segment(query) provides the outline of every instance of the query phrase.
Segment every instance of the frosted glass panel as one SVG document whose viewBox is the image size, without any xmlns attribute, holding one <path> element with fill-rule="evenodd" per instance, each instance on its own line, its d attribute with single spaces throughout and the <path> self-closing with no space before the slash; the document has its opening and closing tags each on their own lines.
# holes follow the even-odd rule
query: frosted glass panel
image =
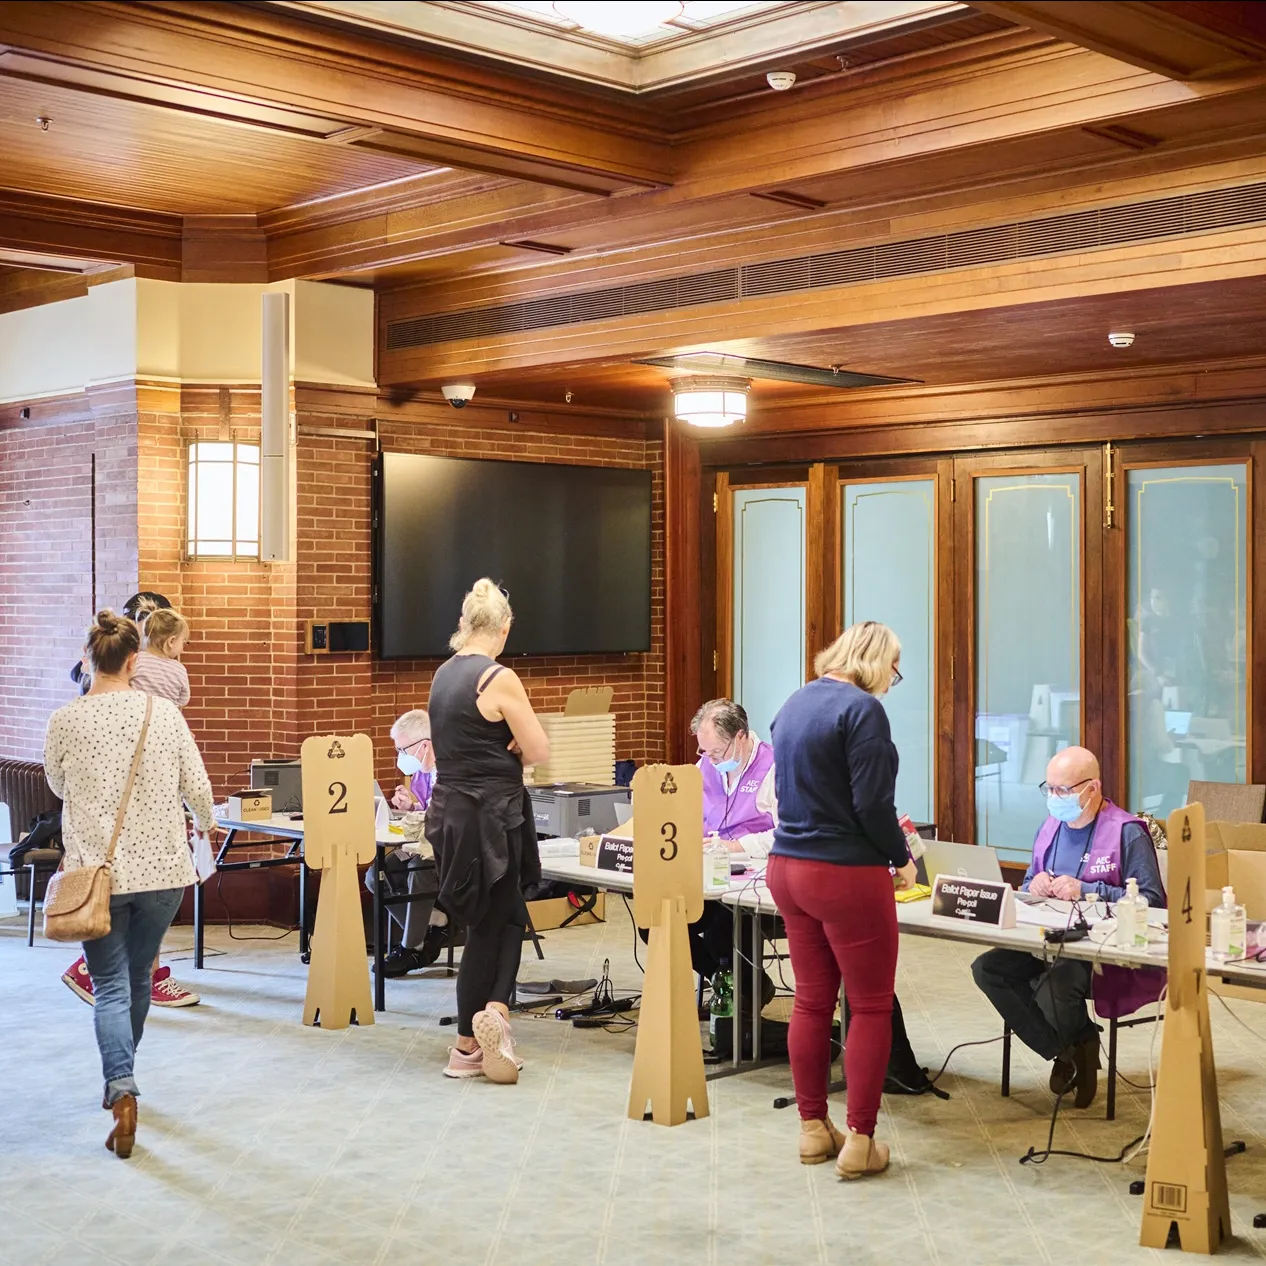
<svg viewBox="0 0 1266 1266">
<path fill-rule="evenodd" d="M 1247 470 L 1243 464 L 1137 469 L 1127 471 L 1129 658 L 1128 704 L 1129 808 L 1164 815 L 1184 803 L 1189 779 L 1244 783 L 1246 775 Z"/>
<path fill-rule="evenodd" d="M 896 801 L 898 809 L 918 822 L 935 822 L 934 770 L 935 522 L 935 484 L 933 479 L 848 484 L 842 488 L 843 626 L 874 619 L 891 627 L 902 643 L 901 664 L 902 682 L 882 698 L 900 759 Z"/>
<path fill-rule="evenodd" d="M 734 541 L 733 697 L 747 709 L 750 725 L 761 737 L 768 738 L 770 721 L 787 697 L 805 683 L 805 490 L 801 488 L 737 490 L 733 494 Z"/>
<path fill-rule="evenodd" d="M 1078 473 L 990 476 L 975 479 L 977 708 L 974 751 L 977 842 L 998 848 L 1003 860 L 1026 861 L 1031 856 L 1033 837 L 1047 814 L 1037 786 L 1044 778 L 1047 761 L 1057 750 L 1080 741 L 1081 539 L 1081 491 Z"/>
</svg>

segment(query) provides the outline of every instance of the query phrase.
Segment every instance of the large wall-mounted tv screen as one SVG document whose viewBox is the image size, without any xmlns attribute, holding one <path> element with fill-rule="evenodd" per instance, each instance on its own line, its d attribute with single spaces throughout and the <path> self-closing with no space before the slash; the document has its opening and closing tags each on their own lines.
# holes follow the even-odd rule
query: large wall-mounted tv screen
<svg viewBox="0 0 1266 1266">
<path fill-rule="evenodd" d="M 378 650 L 383 658 L 446 657 L 464 595 L 475 580 L 488 575 L 508 590 L 515 619 L 506 650 L 509 655 L 645 652 L 650 648 L 651 537 L 651 473 L 645 470 L 465 459 L 383 453 L 375 469 L 375 622 Z"/>
</svg>

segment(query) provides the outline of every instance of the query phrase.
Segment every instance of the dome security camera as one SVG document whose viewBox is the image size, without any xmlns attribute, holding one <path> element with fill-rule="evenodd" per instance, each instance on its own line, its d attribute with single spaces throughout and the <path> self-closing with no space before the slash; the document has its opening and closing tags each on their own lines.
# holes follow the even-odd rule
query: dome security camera
<svg viewBox="0 0 1266 1266">
<path fill-rule="evenodd" d="M 1113 331 L 1108 334 L 1108 340 L 1111 346 L 1115 348 L 1128 348 L 1135 342 L 1135 335 L 1133 332 L 1121 331 Z"/>
<path fill-rule="evenodd" d="M 767 73 L 766 78 L 769 85 L 775 91 L 785 91 L 791 88 L 796 82 L 796 73 L 789 71 L 772 71 Z"/>
<path fill-rule="evenodd" d="M 474 396 L 476 388 L 473 384 L 444 384 L 441 388 L 443 397 L 456 409 L 462 409 Z"/>
</svg>

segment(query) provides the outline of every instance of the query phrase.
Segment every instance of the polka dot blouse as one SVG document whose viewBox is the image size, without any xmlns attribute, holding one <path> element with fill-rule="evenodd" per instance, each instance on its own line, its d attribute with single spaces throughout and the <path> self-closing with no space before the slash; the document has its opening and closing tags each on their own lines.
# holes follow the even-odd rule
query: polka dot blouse
<svg viewBox="0 0 1266 1266">
<path fill-rule="evenodd" d="M 150 727 L 113 863 L 113 892 L 126 893 L 185 887 L 196 882 L 182 803 L 188 804 L 200 830 L 214 827 L 212 789 L 193 737 L 178 708 L 166 699 L 154 698 Z M 144 718 L 146 695 L 135 691 L 124 690 L 84 696 L 57 710 L 48 721 L 43 765 L 50 788 L 63 800 L 62 830 L 67 869 L 103 863 Z"/>
</svg>

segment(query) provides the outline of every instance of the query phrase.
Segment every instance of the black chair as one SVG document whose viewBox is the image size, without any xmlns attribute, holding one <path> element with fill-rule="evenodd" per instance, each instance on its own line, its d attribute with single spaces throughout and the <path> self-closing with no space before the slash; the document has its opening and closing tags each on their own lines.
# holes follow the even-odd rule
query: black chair
<svg viewBox="0 0 1266 1266">
<path fill-rule="evenodd" d="M 24 875 L 27 879 L 28 889 L 28 947 L 32 947 L 34 943 L 36 914 L 47 882 L 60 866 L 63 855 L 59 849 L 33 849 L 23 855 L 18 866 L 12 863 L 11 854 L 7 853 L 0 867 L 0 873 L 13 876 L 16 884 L 17 878 Z"/>
</svg>

